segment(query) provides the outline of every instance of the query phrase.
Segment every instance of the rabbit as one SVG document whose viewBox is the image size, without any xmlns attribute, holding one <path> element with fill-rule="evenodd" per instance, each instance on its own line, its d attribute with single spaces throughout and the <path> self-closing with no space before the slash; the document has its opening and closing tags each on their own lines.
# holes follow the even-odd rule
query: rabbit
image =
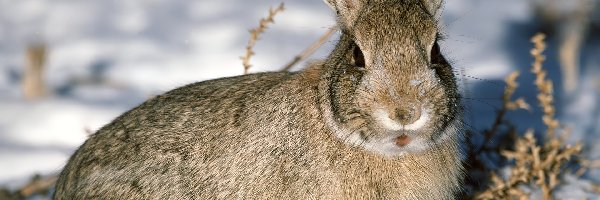
<svg viewBox="0 0 600 200">
<path fill-rule="evenodd" d="M 461 125 L 460 98 L 452 68 L 440 52 L 438 27 L 436 17 L 442 2 L 437 0 L 324 0 L 335 11 L 341 35 L 330 55 L 321 61 L 313 61 L 303 71 L 260 73 L 206 81 L 185 86 L 155 97 L 122 115 L 92 135 L 71 157 L 57 182 L 54 198 L 58 200 L 67 199 L 455 199 L 462 189 L 463 170 L 460 146 L 463 136 Z"/>
</svg>

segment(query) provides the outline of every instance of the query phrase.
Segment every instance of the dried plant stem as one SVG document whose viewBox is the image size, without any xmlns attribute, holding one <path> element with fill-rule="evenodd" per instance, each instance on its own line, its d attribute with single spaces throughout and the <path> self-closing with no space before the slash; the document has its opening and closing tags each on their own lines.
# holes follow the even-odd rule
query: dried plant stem
<svg viewBox="0 0 600 200">
<path fill-rule="evenodd" d="M 542 53 L 545 49 L 544 34 L 537 34 L 531 39 L 535 46 L 531 53 L 535 60 L 532 67 L 532 71 L 536 76 L 535 84 L 538 89 L 538 100 L 544 112 L 542 118 L 543 122 L 548 128 L 545 138 L 541 146 L 537 143 L 532 130 L 527 131 L 524 137 L 518 138 L 515 143 L 515 149 L 502 151 L 501 154 L 507 158 L 516 162 L 510 168 L 510 175 L 505 181 L 493 172 L 491 178 L 493 185 L 485 191 L 477 195 L 475 199 L 528 199 L 529 195 L 525 191 L 521 189 L 520 185 L 527 185 L 534 186 L 541 189 L 543 199 L 548 200 L 552 199 L 552 192 L 559 183 L 560 174 L 570 167 L 570 163 L 583 162 L 572 158 L 578 158 L 582 150 L 582 144 L 572 146 L 564 143 L 555 136 L 556 131 L 559 126 L 559 121 L 554 118 L 555 108 L 553 104 L 553 86 L 551 81 L 546 79 L 546 71 L 542 70 L 542 63 L 545 59 Z M 513 72 L 507 79 L 507 89 L 504 96 L 512 94 L 516 84 L 513 82 L 516 76 Z M 588 166 L 592 166 L 592 162 L 584 163 L 581 165 Z M 511 100 L 505 97 L 504 102 Z M 515 104 L 511 106 L 520 106 Z"/>
<path fill-rule="evenodd" d="M 49 190 L 56 182 L 59 178 L 56 176 L 50 176 L 48 177 L 37 177 L 35 178 L 29 183 L 18 191 L 18 194 L 23 197 L 29 197 L 40 192 Z"/>
<path fill-rule="evenodd" d="M 497 114 L 494 123 L 491 128 L 485 132 L 486 141 L 489 141 L 492 137 L 498 130 L 501 125 L 505 124 L 504 118 L 506 113 L 511 110 L 522 109 L 530 110 L 530 106 L 527 104 L 523 98 L 519 98 L 514 101 L 511 100 L 512 96 L 517 88 L 518 84 L 516 80 L 520 74 L 519 72 L 513 72 L 505 78 L 506 87 L 502 96 L 503 104 L 501 109 L 497 111 Z"/>
<path fill-rule="evenodd" d="M 546 49 L 546 45 L 544 41 L 546 35 L 539 33 L 533 37 L 531 41 L 534 43 L 535 47 L 531 50 L 531 54 L 534 58 L 534 62 L 532 66 L 532 71 L 536 76 L 535 84 L 539 91 L 537 98 L 543 110 L 544 115 L 542 120 L 548 129 L 546 133 L 549 138 L 554 138 L 556 129 L 560 126 L 559 122 L 555 118 L 555 111 L 553 93 L 553 85 L 552 81 L 546 79 L 547 73 L 546 71 L 542 69 L 542 64 L 546 57 L 542 55 L 543 51 Z"/>
<path fill-rule="evenodd" d="M 295 65 L 301 61 L 307 58 L 311 55 L 329 39 L 337 30 L 337 26 L 333 26 L 335 27 L 330 28 L 327 32 L 316 41 L 298 55 L 291 61 L 283 67 L 281 71 L 288 71 Z"/>
<path fill-rule="evenodd" d="M 570 28 L 566 30 L 562 39 L 559 50 L 560 64 L 562 70 L 563 82 L 564 82 L 563 89 L 568 93 L 574 92 L 578 84 L 580 63 L 579 60 L 581 52 L 581 47 L 583 44 L 584 31 L 585 32 L 583 24 L 575 24 L 578 25 L 574 28 Z"/>
<path fill-rule="evenodd" d="M 44 67 L 47 55 L 46 46 L 42 44 L 37 44 L 29 46 L 26 53 L 26 57 L 27 65 L 25 65 L 25 71 L 23 79 L 23 93 L 27 99 L 37 99 L 43 97 L 46 93 L 45 85 L 43 79 L 43 75 Z"/>
<path fill-rule="evenodd" d="M 251 36 L 246 47 L 246 53 L 241 58 L 243 63 L 242 63 L 244 67 L 244 74 L 248 74 L 249 69 L 251 68 L 250 59 L 255 53 L 254 54 L 253 48 L 258 40 L 260 35 L 261 34 L 265 31 L 268 26 L 269 23 L 274 23 L 274 18 L 277 13 L 282 12 L 285 10 L 284 3 L 281 3 L 277 8 L 273 9 L 272 6 L 269 10 L 269 14 L 266 18 L 262 18 L 259 22 L 259 27 L 250 30 Z"/>
</svg>

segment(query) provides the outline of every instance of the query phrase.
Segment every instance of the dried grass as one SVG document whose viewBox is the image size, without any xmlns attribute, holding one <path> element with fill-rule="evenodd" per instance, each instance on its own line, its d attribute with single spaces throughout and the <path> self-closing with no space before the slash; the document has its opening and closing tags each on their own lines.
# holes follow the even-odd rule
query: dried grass
<svg viewBox="0 0 600 200">
<path fill-rule="evenodd" d="M 504 92 L 502 97 L 503 103 L 502 107 L 497 113 L 496 119 L 493 124 L 491 129 L 485 131 L 486 141 L 488 141 L 497 133 L 500 126 L 506 125 L 505 116 L 508 111 L 513 110 L 521 109 L 530 110 L 530 107 L 523 98 L 519 98 L 515 100 L 511 100 L 512 96 L 518 87 L 518 83 L 516 81 L 520 74 L 520 72 L 514 72 L 505 78 L 505 82 L 507 85 Z"/>
<path fill-rule="evenodd" d="M 541 20 L 541 28 L 555 35 L 558 42 L 558 59 L 561 69 L 563 90 L 568 94 L 572 94 L 577 89 L 580 70 L 580 60 L 585 42 L 590 40 L 594 28 L 594 16 L 596 5 L 600 5 L 597 0 L 573 0 L 569 1 L 557 0 L 532 0 L 535 15 Z"/>
<path fill-rule="evenodd" d="M 46 61 L 47 53 L 47 49 L 45 44 L 34 44 L 29 46 L 28 47 L 26 53 L 26 62 L 22 84 L 23 93 L 26 99 L 33 100 L 41 98 L 45 96 L 47 92 L 46 90 L 43 75 L 44 77 L 44 68 Z"/>
<path fill-rule="evenodd" d="M 502 178 L 494 172 L 491 173 L 491 186 L 484 191 L 476 195 L 474 199 L 529 199 L 530 195 L 522 186 L 528 186 L 540 190 L 544 200 L 553 199 L 552 193 L 555 188 L 561 184 L 561 175 L 565 172 L 573 169 L 573 163 L 578 164 L 584 168 L 597 167 L 597 161 L 589 161 L 581 158 L 582 144 L 573 145 L 565 144 L 564 139 L 568 133 L 567 129 L 559 130 L 560 123 L 554 116 L 556 110 L 554 106 L 553 91 L 553 86 L 552 82 L 546 78 L 547 72 L 542 68 L 542 64 L 545 58 L 542 54 L 546 47 L 543 34 L 537 34 L 531 39 L 535 46 L 530 53 L 534 58 L 534 62 L 532 66 L 532 72 L 536 77 L 535 84 L 538 89 L 538 94 L 537 98 L 543 112 L 542 121 L 547 127 L 542 141 L 540 142 L 535 138 L 533 130 L 528 130 L 523 137 L 518 137 L 514 143 L 514 150 L 500 150 L 501 154 L 514 162 L 509 168 L 510 173 L 507 178 Z M 510 98 L 517 86 L 515 80 L 518 73 L 513 73 L 507 79 L 507 86 L 503 100 L 505 103 L 504 110 L 510 110 L 516 108 L 526 108 L 525 103 L 520 100 L 511 103 Z M 556 133 L 561 133 L 560 137 L 557 137 Z M 496 122 L 493 127 L 498 126 Z"/>
<path fill-rule="evenodd" d="M 551 80 L 546 79 L 547 73 L 542 67 L 542 63 L 544 62 L 546 58 L 542 53 L 546 49 L 546 45 L 544 41 L 546 35 L 542 34 L 537 34 L 531 39 L 535 46 L 531 51 L 531 54 L 534 58 L 534 62 L 532 66 L 532 71 L 536 77 L 535 84 L 538 89 L 538 94 L 537 98 L 540 104 L 544 114 L 542 119 L 544 124 L 547 126 L 546 136 L 550 138 L 555 138 L 555 131 L 560 125 L 559 121 L 555 119 L 555 111 L 553 93 L 553 84 Z"/>
<path fill-rule="evenodd" d="M 0 200 L 9 200 L 30 199 L 50 199 L 49 195 L 56 182 L 58 178 L 58 175 L 44 176 L 39 175 L 35 174 L 28 183 L 16 191 L 11 191 L 5 188 L 0 188 Z"/>
<path fill-rule="evenodd" d="M 308 47 L 298 55 L 294 57 L 294 59 L 284 66 L 281 71 L 288 71 L 295 65 L 301 61 L 307 58 L 311 55 L 320 47 L 338 30 L 338 26 L 335 26 L 331 28 L 323 35 L 316 41 Z"/>
<path fill-rule="evenodd" d="M 274 8 L 269 8 L 269 13 L 267 17 L 266 18 L 262 18 L 259 22 L 259 26 L 256 28 L 250 30 L 251 36 L 246 47 L 246 51 L 244 55 L 241 57 L 242 63 L 244 67 L 244 74 L 248 74 L 248 72 L 252 65 L 251 66 L 250 61 L 251 57 L 256 53 L 252 50 L 259 38 L 260 34 L 264 33 L 264 32 L 267 28 L 269 23 L 274 23 L 274 18 L 277 13 L 285 11 L 284 3 L 280 3 L 280 4 L 277 8 L 273 9 Z"/>
</svg>

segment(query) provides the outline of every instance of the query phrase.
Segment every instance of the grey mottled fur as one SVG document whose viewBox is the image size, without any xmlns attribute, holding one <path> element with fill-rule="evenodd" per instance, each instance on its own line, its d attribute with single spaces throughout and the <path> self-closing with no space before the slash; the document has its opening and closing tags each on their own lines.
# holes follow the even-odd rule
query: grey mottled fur
<svg viewBox="0 0 600 200">
<path fill-rule="evenodd" d="M 437 30 L 434 16 L 440 2 L 435 0 L 327 0 L 336 11 L 343 33 L 336 47 L 326 60 L 312 64 L 305 70 L 293 73 L 263 73 L 206 81 L 185 86 L 156 97 L 125 113 L 95 133 L 77 150 L 63 170 L 56 187 L 55 199 L 396 199 L 453 199 L 456 192 L 460 190 L 462 171 L 458 145 L 461 133 L 456 121 L 460 121 L 456 84 L 450 66 L 440 54 L 427 60 L 429 44 L 433 44 Z M 376 103 L 391 107 L 400 107 L 411 101 L 425 102 L 432 106 L 433 114 L 430 125 L 414 136 L 426 138 L 430 147 L 421 152 L 412 152 L 396 157 L 387 157 L 365 149 L 360 145 L 350 145 L 341 135 L 359 132 L 365 142 L 381 137 L 389 132 L 376 125 L 369 109 Z M 352 55 L 356 47 L 362 49 L 366 63 L 366 68 L 358 68 Z M 416 79 L 422 80 L 424 87 L 414 87 L 408 83 Z M 390 97 L 392 92 L 403 101 Z"/>
</svg>

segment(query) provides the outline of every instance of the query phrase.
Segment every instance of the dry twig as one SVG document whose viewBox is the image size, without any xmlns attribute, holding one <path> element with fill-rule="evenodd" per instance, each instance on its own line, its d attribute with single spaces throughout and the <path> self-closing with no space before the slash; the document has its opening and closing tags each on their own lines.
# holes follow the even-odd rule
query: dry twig
<svg viewBox="0 0 600 200">
<path fill-rule="evenodd" d="M 25 71 L 23 79 L 23 93 L 27 99 L 37 99 L 43 97 L 46 93 L 45 85 L 43 79 L 43 73 L 47 55 L 46 48 L 45 44 L 36 44 L 28 47 L 26 54 L 26 58 L 27 64 L 24 71 Z"/>
<path fill-rule="evenodd" d="M 241 58 L 243 63 L 242 63 L 244 67 L 244 74 L 248 74 L 248 70 L 249 70 L 251 66 L 250 62 L 250 58 L 255 54 L 253 50 L 254 45 L 255 45 L 259 38 L 259 35 L 263 33 L 266 29 L 269 23 L 274 23 L 274 18 L 276 14 L 285 10 L 284 5 L 284 3 L 281 3 L 278 7 L 274 9 L 272 8 L 269 9 L 269 13 L 267 17 L 260 20 L 259 25 L 257 28 L 250 30 L 251 36 L 246 47 L 246 53 Z"/>
<path fill-rule="evenodd" d="M 295 65 L 301 61 L 307 58 L 311 55 L 321 46 L 337 31 L 337 26 L 333 26 L 335 27 L 330 28 L 327 32 L 316 41 L 298 55 L 291 61 L 283 67 L 281 71 L 288 71 Z"/>
<path fill-rule="evenodd" d="M 521 109 L 530 110 L 530 107 L 523 98 L 519 98 L 514 101 L 511 100 L 512 96 L 517 88 L 518 84 L 516 80 L 520 74 L 519 72 L 514 72 L 506 77 L 505 81 L 506 85 L 503 96 L 502 95 L 503 104 L 501 109 L 497 111 L 497 115 L 493 125 L 491 129 L 485 131 L 485 135 L 486 141 L 490 140 L 494 134 L 498 132 L 498 128 L 506 122 L 504 118 L 507 112 L 511 110 Z"/>
<path fill-rule="evenodd" d="M 545 60 L 545 56 L 541 53 L 546 49 L 546 45 L 544 41 L 545 35 L 540 33 L 536 35 L 532 38 L 535 48 L 531 50 L 531 55 L 535 58 L 534 62 L 532 66 L 532 71 L 536 76 L 535 84 L 540 92 L 537 97 L 539 102 L 542 107 L 544 115 L 543 118 L 543 122 L 547 127 L 547 136 L 554 139 L 556 129 L 560 126 L 559 122 L 554 118 L 555 112 L 553 93 L 553 85 L 552 81 L 546 79 L 547 73 L 546 71 L 542 69 L 542 64 Z"/>
<path fill-rule="evenodd" d="M 41 193 L 44 191 L 48 191 L 56 182 L 58 178 L 57 176 L 42 177 L 36 176 L 32 181 L 23 187 L 18 191 L 18 194 L 23 197 L 29 197 L 35 194 Z"/>
<path fill-rule="evenodd" d="M 510 168 L 510 175 L 506 180 L 493 173 L 491 178 L 493 185 L 485 191 L 477 195 L 475 199 L 528 199 L 529 195 L 519 186 L 524 185 L 534 186 L 540 189 L 544 200 L 552 199 L 552 192 L 560 183 L 560 179 L 559 175 L 568 168 L 570 163 L 582 161 L 573 158 L 578 158 L 582 150 L 582 144 L 572 146 L 564 143 L 555 136 L 557 128 L 559 127 L 559 121 L 554 118 L 555 108 L 553 104 L 553 86 L 551 81 L 546 79 L 546 71 L 542 69 L 542 63 L 545 59 L 542 53 L 545 49 L 544 34 L 538 34 L 531 39 L 535 46 L 531 53 L 535 60 L 532 67 L 532 71 L 536 76 L 535 84 L 539 90 L 538 95 L 538 100 L 543 110 L 542 121 L 548 128 L 542 145 L 538 145 L 532 130 L 527 131 L 525 136 L 516 140 L 514 150 L 505 150 L 501 152 L 506 158 L 516 161 Z"/>
</svg>

